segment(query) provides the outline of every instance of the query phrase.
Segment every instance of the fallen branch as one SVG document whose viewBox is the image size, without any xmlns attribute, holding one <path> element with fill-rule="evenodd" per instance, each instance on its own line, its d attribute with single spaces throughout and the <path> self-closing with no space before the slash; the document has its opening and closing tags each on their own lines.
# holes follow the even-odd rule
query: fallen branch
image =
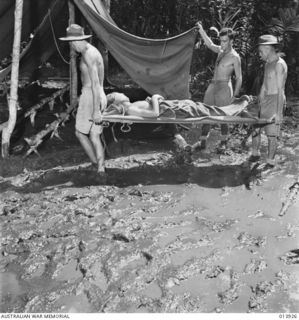
<svg viewBox="0 0 299 320">
<path fill-rule="evenodd" d="M 57 91 L 53 94 L 50 96 L 43 99 L 37 104 L 35 105 L 27 111 L 24 115 L 25 118 L 30 117 L 30 118 L 32 125 L 34 125 L 34 121 L 37 110 L 41 109 L 44 105 L 49 104 L 51 110 L 52 110 L 54 105 L 54 101 L 58 96 L 61 97 L 65 92 L 69 90 L 69 85 L 66 85 L 65 87 Z"/>
<path fill-rule="evenodd" d="M 55 114 L 57 118 L 58 119 L 45 126 L 47 127 L 35 135 L 29 138 L 24 138 L 24 139 L 28 144 L 30 147 L 28 151 L 26 153 L 24 157 L 26 157 L 32 153 L 33 152 L 40 156 L 40 155 L 37 150 L 37 147 L 43 142 L 43 138 L 45 138 L 52 131 L 51 138 L 56 137 L 60 139 L 62 138 L 59 136 L 58 129 L 60 125 L 64 125 L 65 122 L 69 119 L 70 115 L 74 109 L 75 109 L 76 105 L 72 106 L 66 105 L 68 106 L 67 111 L 59 114 Z"/>
<path fill-rule="evenodd" d="M 34 120 L 37 110 L 41 109 L 44 105 L 48 103 L 49 104 L 51 109 L 53 109 L 54 101 L 59 95 L 61 97 L 65 92 L 69 90 L 69 85 L 66 85 L 65 87 L 60 90 L 56 91 L 54 94 L 49 97 L 43 99 L 37 104 L 33 106 L 30 110 L 26 112 L 24 116 L 25 118 L 30 116 L 31 121 L 34 126 Z M 8 122 L 8 121 L 5 122 L 0 124 L 0 132 L 7 126 Z"/>
<path fill-rule="evenodd" d="M 287 200 L 283 203 L 282 208 L 280 211 L 279 216 L 284 216 L 286 213 L 288 209 L 292 202 L 296 199 L 297 195 L 299 192 L 299 180 L 293 184 L 289 189 L 290 192 L 289 193 L 287 197 Z"/>
</svg>

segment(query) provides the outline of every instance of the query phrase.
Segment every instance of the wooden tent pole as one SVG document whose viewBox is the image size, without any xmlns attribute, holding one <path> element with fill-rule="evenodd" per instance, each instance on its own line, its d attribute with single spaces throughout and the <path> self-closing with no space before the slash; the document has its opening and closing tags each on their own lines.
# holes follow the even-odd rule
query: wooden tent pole
<svg viewBox="0 0 299 320">
<path fill-rule="evenodd" d="M 75 50 L 71 47 L 70 48 L 70 106 L 73 107 L 76 105 L 78 97 L 78 75 L 76 61 L 76 54 Z M 68 0 L 69 16 L 69 25 L 75 23 L 75 8 L 74 3 L 70 0 Z"/>
<path fill-rule="evenodd" d="M 104 44 L 100 41 L 99 42 L 99 49 L 102 55 L 104 64 L 104 75 L 107 80 L 108 78 L 108 51 Z M 105 2 L 104 3 L 106 9 L 109 14 L 110 14 L 110 0 L 101 0 Z"/>
<path fill-rule="evenodd" d="M 9 118 L 7 124 L 3 129 L 2 136 L 2 145 L 1 152 L 3 158 L 9 158 L 10 139 L 16 123 L 17 113 L 18 88 L 19 68 L 20 51 L 21 33 L 22 24 L 23 4 L 23 0 L 16 0 L 15 5 L 15 9 L 14 34 L 12 60 L 11 83 L 10 91 L 9 104 Z"/>
</svg>

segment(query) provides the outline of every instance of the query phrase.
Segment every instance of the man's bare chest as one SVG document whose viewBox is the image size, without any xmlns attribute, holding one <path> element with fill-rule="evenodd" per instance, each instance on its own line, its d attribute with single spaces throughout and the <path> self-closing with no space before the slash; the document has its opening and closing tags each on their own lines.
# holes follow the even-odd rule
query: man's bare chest
<svg viewBox="0 0 299 320">
<path fill-rule="evenodd" d="M 234 60 L 232 56 L 221 56 L 221 53 L 217 58 L 216 63 L 216 67 L 219 68 L 225 69 L 233 67 Z"/>
<path fill-rule="evenodd" d="M 264 78 L 267 80 L 271 81 L 271 80 L 276 78 L 276 74 L 275 69 L 272 65 L 270 66 L 266 66 L 265 69 Z"/>
</svg>

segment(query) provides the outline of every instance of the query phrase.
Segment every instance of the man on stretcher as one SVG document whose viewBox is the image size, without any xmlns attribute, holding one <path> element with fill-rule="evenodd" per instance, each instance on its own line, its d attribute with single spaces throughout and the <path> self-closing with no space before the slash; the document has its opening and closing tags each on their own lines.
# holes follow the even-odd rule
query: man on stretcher
<svg viewBox="0 0 299 320">
<path fill-rule="evenodd" d="M 195 102 L 189 99 L 181 100 L 166 100 L 160 95 L 156 94 L 144 100 L 131 103 L 128 97 L 121 93 L 114 92 L 107 95 L 107 107 L 103 114 L 104 118 L 111 115 L 130 116 L 135 116 L 145 118 L 159 118 L 163 117 L 180 119 L 193 118 L 221 116 L 239 116 L 252 118 L 256 118 L 254 114 L 249 113 L 246 109 L 249 103 L 252 102 L 252 97 L 247 96 L 243 96 L 240 98 L 236 98 L 230 105 L 220 108 L 219 107 L 206 105 L 200 102 Z"/>
<path fill-rule="evenodd" d="M 145 100 L 138 101 L 131 103 L 128 97 L 121 93 L 114 92 L 107 95 L 107 107 L 105 111 L 104 110 L 105 115 L 109 115 L 116 114 L 123 115 L 136 116 L 148 118 L 156 118 L 160 115 L 159 108 L 159 101 L 164 98 L 157 94 L 153 95 L 152 98 L 148 98 Z"/>
</svg>

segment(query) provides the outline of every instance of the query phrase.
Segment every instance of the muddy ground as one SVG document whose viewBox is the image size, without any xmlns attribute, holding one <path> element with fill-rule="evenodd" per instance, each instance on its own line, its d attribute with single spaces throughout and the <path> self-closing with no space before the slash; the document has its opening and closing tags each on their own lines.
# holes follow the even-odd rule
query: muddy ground
<svg viewBox="0 0 299 320">
<path fill-rule="evenodd" d="M 297 126 L 291 119 L 286 119 L 277 155 L 277 166 L 271 170 L 263 170 L 263 165 L 253 167 L 246 163 L 250 147 L 250 139 L 241 146 L 247 130 L 238 128 L 231 136 L 228 151 L 220 155 L 216 148 L 220 130 L 216 127 L 210 138 L 208 152 L 196 151 L 191 160 L 176 152 L 170 140 L 137 140 L 127 139 L 109 144 L 110 156 L 107 161 L 107 182 L 99 179 L 76 141 L 67 134 L 64 141 L 50 140 L 40 150 L 41 158 L 33 154 L 25 159 L 20 155 L 12 156 L 8 161 L 1 160 L 0 179 L 1 263 L 1 312 L 226 312 L 299 312 L 299 242 L 299 221 L 298 180 L 299 134 Z M 194 128 L 184 134 L 188 141 L 196 138 Z M 266 140 L 263 138 L 263 157 L 266 151 Z M 279 215 L 285 205 L 286 211 Z"/>
</svg>

